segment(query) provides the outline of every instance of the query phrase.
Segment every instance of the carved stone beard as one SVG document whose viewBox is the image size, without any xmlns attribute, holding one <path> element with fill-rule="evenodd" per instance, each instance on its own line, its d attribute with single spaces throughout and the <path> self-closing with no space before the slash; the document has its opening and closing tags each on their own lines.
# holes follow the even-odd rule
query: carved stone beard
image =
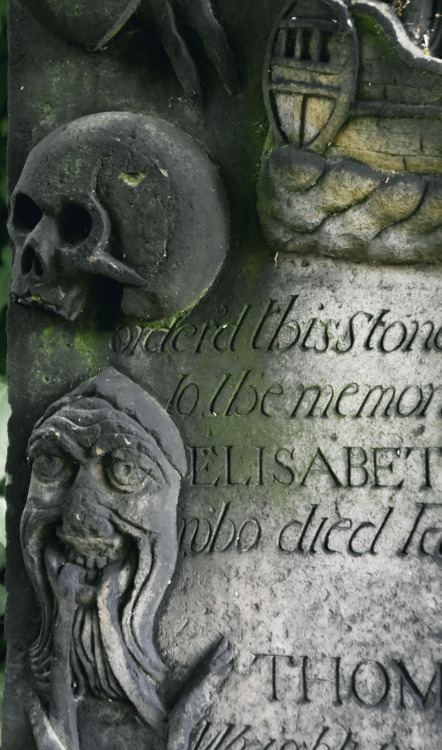
<svg viewBox="0 0 442 750">
<path fill-rule="evenodd" d="M 100 698 L 126 700 L 126 695 L 115 678 L 108 660 L 101 635 L 99 617 L 97 607 L 86 607 L 80 605 L 76 611 L 73 627 L 70 656 L 70 662 L 72 673 L 74 693 L 76 697 L 82 697 L 88 693 Z"/>
<path fill-rule="evenodd" d="M 127 701 L 127 695 L 114 675 L 105 646 L 106 639 L 102 637 L 101 627 L 109 621 L 109 612 L 104 616 L 99 612 L 97 598 L 91 590 L 90 600 L 83 603 L 78 603 L 78 598 L 73 623 L 69 659 L 72 676 L 73 695 L 77 698 L 83 698 L 88 694 L 101 698 Z M 98 568 L 86 572 L 86 580 L 91 584 L 97 585 L 100 573 Z M 58 617 L 59 601 L 54 597 L 54 609 L 50 639 L 54 642 L 54 626 Z M 134 564 L 126 563 L 128 577 L 133 579 L 134 571 Z M 49 679 L 47 679 L 45 692 L 49 693 Z M 82 596 L 88 598 L 87 591 L 84 587 Z M 123 639 L 122 631 L 118 636 Z"/>
<path fill-rule="evenodd" d="M 38 564 L 33 572 L 34 578 L 44 582 L 43 596 L 40 596 L 43 613 L 43 622 L 40 635 L 30 652 L 32 671 L 42 693 L 49 697 L 50 687 L 50 675 L 56 626 L 60 618 L 60 608 L 66 608 L 66 598 L 61 590 L 58 598 L 55 592 L 54 579 L 62 569 L 65 574 L 70 573 L 71 587 L 75 595 L 75 608 L 73 612 L 69 662 L 72 673 L 72 686 L 75 697 L 83 697 L 89 693 L 98 697 L 128 700 L 126 692 L 114 674 L 115 667 L 109 662 L 109 653 L 115 654 L 115 646 L 124 643 L 128 655 L 139 648 L 125 612 L 139 596 L 134 582 L 142 569 L 146 589 L 154 563 L 154 542 L 149 535 L 144 539 L 140 553 L 135 545 L 137 540 L 122 536 L 121 549 L 127 557 L 114 560 L 102 557 L 97 559 L 82 557 L 64 547 L 57 533 L 57 522 L 34 526 L 33 519 L 29 518 L 23 528 L 34 562 L 36 558 L 33 553 L 39 547 Z M 132 665 L 137 672 L 142 667 L 144 673 L 152 676 L 152 687 L 155 691 L 167 671 L 152 643 L 142 662 L 139 654 Z M 135 547 L 128 553 L 131 543 Z M 150 630 L 147 622 L 146 631 Z"/>
<path fill-rule="evenodd" d="M 86 397 L 64 406 L 37 426 L 30 440 L 30 458 L 34 460 L 34 475 L 39 458 L 62 462 L 67 455 L 72 465 L 86 466 L 107 456 L 117 456 L 129 446 L 132 453 L 151 466 L 152 478 L 162 482 L 155 510 L 149 506 L 152 493 L 125 494 L 120 507 L 104 493 L 79 490 L 74 494 L 75 482 L 67 483 L 64 497 L 55 491 L 49 499 L 33 492 L 33 481 L 22 520 L 22 541 L 26 564 L 42 607 L 41 632 L 30 653 L 31 665 L 39 690 L 45 694 L 50 706 L 60 686 L 54 684 L 55 665 L 65 657 L 65 671 L 57 680 L 64 680 L 72 701 L 88 694 L 108 699 L 129 701 L 158 736 L 164 736 L 166 713 L 157 692 L 167 670 L 156 650 L 153 638 L 154 618 L 176 564 L 177 546 L 176 517 L 177 489 L 177 471 L 170 463 L 157 439 L 131 417 L 117 410 L 106 399 Z"/>
</svg>

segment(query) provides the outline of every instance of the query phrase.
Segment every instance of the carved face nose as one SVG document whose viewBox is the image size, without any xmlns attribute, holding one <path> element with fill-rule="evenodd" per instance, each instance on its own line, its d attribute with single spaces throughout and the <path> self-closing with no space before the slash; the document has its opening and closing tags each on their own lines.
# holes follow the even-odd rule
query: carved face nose
<svg viewBox="0 0 442 750">
<path fill-rule="evenodd" d="M 121 557 L 124 553 L 124 540 L 120 533 L 116 530 L 108 516 L 107 509 L 100 504 L 99 492 L 83 482 L 78 486 L 73 486 L 65 495 L 59 523 L 56 532 L 58 538 L 65 547 L 68 559 L 99 559 L 104 563 Z"/>
<path fill-rule="evenodd" d="M 99 513 L 89 508 L 76 507 L 71 509 L 63 515 L 62 522 L 63 531 L 70 535 L 84 539 L 91 538 L 100 538 L 105 539 L 113 537 L 115 534 L 112 524 Z"/>
<path fill-rule="evenodd" d="M 116 533 L 113 526 L 106 517 L 104 509 L 98 503 L 91 492 L 91 497 L 87 498 L 84 494 L 84 490 L 74 490 L 66 500 L 62 514 L 62 528 L 64 536 L 81 539 L 112 539 L 116 537 Z"/>
</svg>

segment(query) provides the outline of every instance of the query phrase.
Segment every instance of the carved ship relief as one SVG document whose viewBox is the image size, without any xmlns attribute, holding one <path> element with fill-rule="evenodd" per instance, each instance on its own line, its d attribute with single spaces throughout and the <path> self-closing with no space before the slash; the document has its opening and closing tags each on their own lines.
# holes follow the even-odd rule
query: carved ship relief
<svg viewBox="0 0 442 750">
<path fill-rule="evenodd" d="M 268 47 L 264 70 L 264 95 L 272 131 L 265 150 L 258 190 L 258 208 L 262 226 L 273 252 L 311 252 L 361 262 L 406 263 L 423 262 L 440 263 L 442 258 L 442 136 L 442 60 L 431 57 L 431 49 L 436 49 L 439 21 L 430 26 L 425 51 L 420 48 L 420 36 L 412 42 L 405 30 L 416 37 L 418 19 L 429 17 L 428 2 L 421 10 L 410 0 L 411 11 L 403 17 L 405 28 L 389 6 L 377 0 L 359 0 L 351 4 L 338 0 L 289 0 L 279 14 Z"/>
<path fill-rule="evenodd" d="M 330 4 L 319 0 L 312 2 L 302 1 L 287 5 L 278 20 L 270 42 L 268 70 L 268 93 L 267 106 L 271 113 L 276 134 L 299 148 L 305 147 L 322 152 L 338 131 L 348 113 L 356 81 L 357 63 L 357 40 L 353 25 L 347 10 L 341 3 Z"/>
<path fill-rule="evenodd" d="M 279 141 L 334 157 L 351 157 L 365 162 L 374 168 L 425 173 L 442 171 L 442 148 L 440 144 L 440 129 L 442 117 L 442 62 L 430 56 L 411 42 L 399 20 L 387 6 L 368 0 L 360 0 L 349 8 L 340 0 L 290 0 L 284 7 L 276 23 L 269 45 L 264 73 L 264 88 L 267 107 L 274 134 Z"/>
</svg>

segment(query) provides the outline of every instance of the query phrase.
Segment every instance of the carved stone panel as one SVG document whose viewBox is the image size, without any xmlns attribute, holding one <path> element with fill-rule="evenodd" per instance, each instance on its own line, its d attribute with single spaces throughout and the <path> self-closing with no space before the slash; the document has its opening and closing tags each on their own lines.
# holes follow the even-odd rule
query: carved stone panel
<svg viewBox="0 0 442 750">
<path fill-rule="evenodd" d="M 25 564 L 41 606 L 41 630 L 25 661 L 21 689 L 38 748 L 79 748 L 90 742 L 87 736 L 103 724 L 103 700 L 111 701 L 117 713 L 124 715 L 126 728 L 135 723 L 137 736 L 157 747 L 188 747 L 190 733 L 210 707 L 209 699 L 221 685 L 230 670 L 231 651 L 226 641 L 219 644 L 214 652 L 200 661 L 190 689 L 173 683 L 154 643 L 154 618 L 175 570 L 178 549 L 176 511 L 181 478 L 186 474 L 185 448 L 174 424 L 157 402 L 124 376 L 109 368 L 51 406 L 34 428 L 29 442 L 30 486 L 21 522 L 21 535 Z M 94 724 L 80 719 L 92 711 L 96 712 Z"/>
<path fill-rule="evenodd" d="M 15 250 L 9 318 L 10 426 L 8 660 L 2 748 L 12 750 L 440 750 L 442 706 L 442 643 L 440 621 L 442 540 L 441 223 L 442 65 L 437 44 L 439 4 L 328 0 L 179 2 L 78 4 L 79 24 L 64 22 L 65 4 L 11 0 L 11 235 Z M 198 105 L 178 59 L 193 62 L 201 94 Z M 158 24 L 165 12 L 177 33 L 163 35 Z M 239 88 L 226 84 L 225 65 L 236 70 Z"/>
<path fill-rule="evenodd" d="M 385 5 L 359 0 L 347 8 L 340 0 L 296 0 L 285 4 L 271 35 L 264 70 L 264 90 L 274 141 L 266 146 L 259 186 L 259 209 L 263 227 L 270 241 L 282 250 L 292 252 L 311 250 L 335 257 L 396 263 L 441 262 L 441 159 L 439 145 L 441 118 L 442 63 L 412 44 L 399 21 Z"/>
</svg>

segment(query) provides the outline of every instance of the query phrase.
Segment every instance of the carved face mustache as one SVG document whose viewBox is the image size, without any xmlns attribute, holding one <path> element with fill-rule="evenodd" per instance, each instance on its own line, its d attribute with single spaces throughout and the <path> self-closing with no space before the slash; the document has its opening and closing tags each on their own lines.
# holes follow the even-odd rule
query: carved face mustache
<svg viewBox="0 0 442 750">
<path fill-rule="evenodd" d="M 62 514 L 58 522 L 44 530 L 50 540 L 45 549 L 45 566 L 52 589 L 57 598 L 64 595 L 59 590 L 58 579 L 62 570 L 67 567 L 72 569 L 72 584 L 76 588 L 75 592 L 77 604 L 90 605 L 96 603 L 97 595 L 104 581 L 111 576 L 123 578 L 121 593 L 128 589 L 134 577 L 137 566 L 137 556 L 132 537 L 120 532 L 107 518 L 100 519 L 98 513 L 93 514 L 93 509 L 85 502 L 83 514 L 79 508 L 67 516 Z M 151 550 L 144 544 L 144 559 L 148 554 L 152 560 Z"/>
</svg>

